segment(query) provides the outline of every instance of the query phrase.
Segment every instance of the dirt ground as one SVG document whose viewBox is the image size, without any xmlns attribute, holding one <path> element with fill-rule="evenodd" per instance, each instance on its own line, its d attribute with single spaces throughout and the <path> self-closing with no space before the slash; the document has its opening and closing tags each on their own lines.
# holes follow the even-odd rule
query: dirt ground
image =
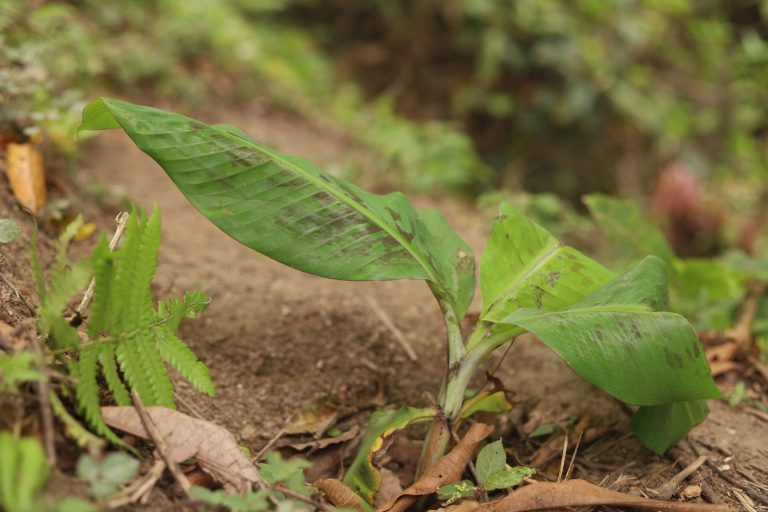
<svg viewBox="0 0 768 512">
<path fill-rule="evenodd" d="M 437 390 L 444 366 L 442 325 L 439 310 L 425 283 L 412 281 L 361 283 L 332 281 L 301 273 L 259 255 L 229 238 L 196 211 L 154 162 L 135 148 L 123 132 L 111 131 L 83 143 L 84 156 L 76 179 L 78 183 L 100 182 L 117 195 L 126 196 L 149 208 L 159 207 L 163 224 L 163 240 L 155 286 L 158 297 L 167 297 L 198 288 L 212 297 L 211 306 L 201 317 L 184 323 L 181 336 L 211 369 L 217 397 L 207 398 L 181 385 L 181 410 L 193 411 L 230 429 L 244 445 L 257 452 L 307 401 L 328 395 L 352 397 L 381 385 L 386 405 L 427 405 Z M 496 374 L 510 390 L 517 404 L 513 411 L 496 419 L 496 437 L 503 436 L 509 449 L 524 464 L 547 438 L 530 439 L 524 433 L 539 424 L 592 414 L 589 424 L 600 434 L 579 448 L 572 476 L 653 497 L 653 491 L 700 455 L 707 455 L 707 462 L 683 484 L 699 484 L 705 501 L 729 503 L 746 510 L 738 493 L 752 500 L 756 510 L 768 510 L 768 420 L 745 406 L 731 407 L 724 401 L 712 401 L 710 417 L 664 458 L 652 454 L 628 433 L 630 410 L 575 376 L 554 354 L 531 337 L 523 337 L 514 344 Z M 202 120 L 240 125 L 255 138 L 285 152 L 305 156 L 321 166 L 334 169 L 343 163 L 350 146 L 343 136 L 309 124 L 292 115 L 262 107 L 199 115 Z M 416 197 L 413 203 L 438 207 L 479 256 L 483 248 L 490 217 L 457 200 Z M 3 257 L 1 271 L 30 295 L 34 294 L 26 264 L 27 236 L 14 244 L 25 249 Z M 111 231 L 114 208 L 89 200 L 81 208 L 106 231 Z M 414 348 L 418 361 L 410 360 L 391 331 L 373 310 L 383 310 Z M 19 216 L 3 183 L 1 216 Z M 556 479 L 560 453 L 544 465 L 544 473 Z M 5 287 L 0 288 L 11 312 L 21 308 Z M 153 509 L 174 509 L 168 498 L 158 498 Z M 85 253 L 95 240 L 79 242 L 74 251 Z M 347 421 L 364 424 L 364 414 Z M 331 465 L 324 469 L 327 476 L 338 470 Z M 14 322 L 13 314 L 3 313 L 3 320 Z M 726 389 L 735 383 L 726 379 L 722 383 Z M 470 312 L 480 310 L 477 298 Z"/>
</svg>

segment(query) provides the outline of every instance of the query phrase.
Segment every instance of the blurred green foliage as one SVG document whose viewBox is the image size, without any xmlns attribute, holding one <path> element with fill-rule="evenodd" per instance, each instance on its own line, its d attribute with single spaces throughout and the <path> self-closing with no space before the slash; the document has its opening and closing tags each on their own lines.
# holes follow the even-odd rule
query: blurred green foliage
<svg viewBox="0 0 768 512">
<path fill-rule="evenodd" d="M 240 0 L 173 0 L 122 2 L 79 1 L 34 3 L 23 0 L 7 0 L 0 8 L 0 100 L 12 107 L 0 113 L 0 133 L 8 133 L 19 127 L 30 136 L 44 126 L 61 148 L 71 148 L 71 134 L 78 120 L 75 115 L 83 106 L 82 97 L 107 88 L 125 96 L 150 95 L 200 105 L 226 97 L 230 103 L 266 95 L 270 101 L 323 122 L 330 120 L 381 157 L 370 165 L 380 172 L 409 169 L 406 179 L 421 191 L 440 184 L 461 191 L 489 171 L 475 153 L 469 138 L 445 122 L 413 123 L 396 114 L 388 98 L 367 103 L 355 85 L 337 81 L 333 62 L 318 49 L 309 33 L 275 18 L 290 2 L 277 0 L 246 1 Z"/>
<path fill-rule="evenodd" d="M 685 158 L 706 176 L 735 172 L 758 177 L 763 186 L 768 176 L 766 153 L 766 116 L 768 105 L 768 2 L 748 0 L 424 0 L 363 1 L 351 4 L 342 0 L 292 0 L 288 16 L 315 27 L 316 33 L 371 93 L 396 95 L 396 110 L 412 116 L 455 120 L 473 137 L 485 160 L 495 168 L 494 184 L 525 184 L 529 190 L 557 192 L 575 197 L 590 191 L 647 192 L 658 169 L 669 159 Z"/>
</svg>

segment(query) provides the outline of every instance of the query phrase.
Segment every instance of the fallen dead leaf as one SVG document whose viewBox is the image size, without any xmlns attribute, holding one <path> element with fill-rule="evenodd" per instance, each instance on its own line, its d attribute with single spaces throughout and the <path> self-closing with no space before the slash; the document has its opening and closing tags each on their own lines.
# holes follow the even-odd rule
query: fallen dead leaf
<svg viewBox="0 0 768 512">
<path fill-rule="evenodd" d="M 288 443 L 282 446 L 288 447 L 297 451 L 301 451 L 308 450 L 312 452 L 323 449 L 330 446 L 343 443 L 353 439 L 359 434 L 359 428 L 357 425 L 353 425 L 350 429 L 336 436 L 304 442 L 294 443 Z"/>
<path fill-rule="evenodd" d="M 415 502 L 419 496 L 429 495 L 434 493 L 441 486 L 458 482 L 480 443 L 493 431 L 491 426 L 477 422 L 471 426 L 464 437 L 450 452 L 439 459 L 430 467 L 426 470 L 418 480 L 399 495 L 378 509 L 379 512 L 403 512 Z"/>
<path fill-rule="evenodd" d="M 6 151 L 7 174 L 12 191 L 17 200 L 26 208 L 36 215 L 41 214 L 46 202 L 46 191 L 42 152 L 34 143 L 8 143 Z"/>
<path fill-rule="evenodd" d="M 163 407 L 154 406 L 145 408 L 148 414 L 157 427 L 168 447 L 168 456 L 177 463 L 193 458 L 197 459 L 200 467 L 209 473 L 230 492 L 250 489 L 252 483 L 257 482 L 260 478 L 257 468 L 252 464 L 241 450 L 233 435 L 224 428 L 210 422 L 197 419 L 177 411 Z M 101 407 L 104 420 L 109 426 L 145 439 L 150 439 L 134 407 Z"/>
<path fill-rule="evenodd" d="M 515 491 L 503 498 L 487 505 L 487 509 L 493 512 L 532 512 L 567 507 L 583 507 L 603 505 L 609 505 L 626 507 L 657 512 L 736 512 L 733 508 L 726 505 L 718 505 L 699 503 L 667 502 L 647 499 L 603 488 L 579 479 L 562 482 L 544 482 L 528 485 Z"/>
<path fill-rule="evenodd" d="M 307 433 L 312 435 L 319 436 L 332 427 L 339 418 L 340 411 L 339 410 L 338 400 L 332 396 L 328 396 L 312 401 L 305 405 L 303 409 L 291 419 L 285 429 L 285 433 L 289 435 L 294 434 L 303 434 Z"/>
<path fill-rule="evenodd" d="M 322 479 L 313 484 L 316 489 L 324 494 L 329 503 L 338 508 L 350 508 L 360 512 L 367 512 L 371 509 L 363 500 L 360 496 L 359 496 L 342 482 L 336 479 Z"/>
<path fill-rule="evenodd" d="M 472 500 L 463 500 L 456 504 L 446 507 L 442 507 L 437 509 L 438 512 L 475 512 L 481 510 L 482 505 L 476 501 Z"/>
<path fill-rule="evenodd" d="M 398 475 L 394 472 L 386 468 L 382 468 L 378 471 L 381 477 L 381 484 L 379 489 L 375 496 L 374 502 L 374 506 L 378 508 L 382 506 L 401 494 L 403 489 L 400 483 Z"/>
</svg>

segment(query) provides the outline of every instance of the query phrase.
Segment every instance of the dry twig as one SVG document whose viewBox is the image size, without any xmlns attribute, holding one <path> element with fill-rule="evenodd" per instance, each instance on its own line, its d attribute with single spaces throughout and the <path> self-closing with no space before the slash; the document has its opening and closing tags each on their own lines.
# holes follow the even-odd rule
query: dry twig
<svg viewBox="0 0 768 512">
<path fill-rule="evenodd" d="M 168 448 L 163 437 L 147 412 L 139 395 L 134 389 L 131 394 L 134 406 L 140 418 L 145 429 L 155 444 L 156 450 L 165 463 L 174 478 L 180 486 L 187 497 L 191 497 L 189 491 L 192 485 L 180 469 L 177 464 L 168 454 Z"/>
<path fill-rule="evenodd" d="M 119 508 L 131 504 L 138 502 L 145 503 L 151 490 L 160 478 L 166 467 L 165 462 L 161 459 L 155 459 L 154 464 L 144 476 L 137 479 L 124 489 L 115 497 L 107 502 L 106 506 L 111 509 Z"/>
<path fill-rule="evenodd" d="M 120 212 L 115 219 L 117 226 L 112 238 L 109 243 L 109 249 L 114 251 L 126 227 L 129 216 L 127 212 Z M 75 315 L 69 319 L 69 321 L 78 316 L 82 316 L 92 299 L 94 291 L 95 279 L 91 279 L 88 287 L 79 305 L 77 306 Z"/>
<path fill-rule="evenodd" d="M 669 500 L 672 496 L 679 485 L 687 478 L 705 464 L 708 458 L 706 455 L 701 455 L 685 468 L 669 479 L 666 483 L 654 490 L 650 490 L 659 498 L 665 500 Z"/>
</svg>

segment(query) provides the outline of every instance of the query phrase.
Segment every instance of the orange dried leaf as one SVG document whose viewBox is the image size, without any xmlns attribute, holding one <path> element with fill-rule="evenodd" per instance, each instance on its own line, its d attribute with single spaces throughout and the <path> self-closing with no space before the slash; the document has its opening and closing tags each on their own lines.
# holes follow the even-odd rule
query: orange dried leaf
<svg viewBox="0 0 768 512">
<path fill-rule="evenodd" d="M 8 178 L 14 195 L 22 205 L 36 215 L 41 213 L 46 203 L 46 196 L 45 177 L 42 152 L 36 145 L 27 143 L 9 143 L 7 147 L 6 161 Z"/>
<path fill-rule="evenodd" d="M 416 501 L 418 497 L 435 493 L 439 487 L 460 481 L 466 467 L 480 444 L 492 431 L 492 427 L 481 423 L 477 423 L 472 425 L 462 440 L 447 454 L 439 459 L 430 467 L 424 473 L 418 480 L 399 495 L 380 508 L 378 512 L 404 512 Z"/>
</svg>

